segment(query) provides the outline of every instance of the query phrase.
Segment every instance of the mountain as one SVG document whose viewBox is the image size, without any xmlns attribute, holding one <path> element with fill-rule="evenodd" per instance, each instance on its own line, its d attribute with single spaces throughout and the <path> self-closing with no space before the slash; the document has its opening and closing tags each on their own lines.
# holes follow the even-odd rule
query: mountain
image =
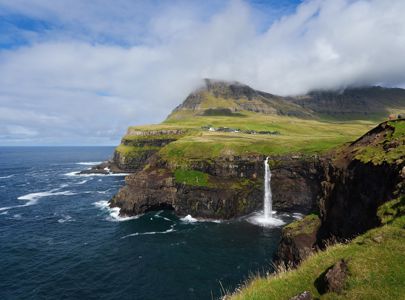
<svg viewBox="0 0 405 300">
<path fill-rule="evenodd" d="M 169 116 L 168 120 L 187 118 L 191 116 L 237 116 L 244 112 L 254 112 L 264 114 L 274 114 L 282 116 L 292 116 L 300 118 L 324 118 L 340 120 L 361 119 L 367 119 L 382 120 L 392 113 L 405 113 L 405 90 L 398 88 L 368 87 L 346 89 L 342 91 L 313 91 L 304 95 L 284 97 L 256 90 L 238 82 L 228 82 L 209 79 L 204 79 L 204 86 L 191 93 Z"/>
<path fill-rule="evenodd" d="M 319 116 L 327 116 L 332 118 L 345 119 L 368 119 L 373 118 L 378 119 L 385 118 L 392 113 L 403 113 L 405 110 L 405 90 L 398 88 L 386 88 L 375 86 L 376 87 L 353 88 L 340 91 L 314 91 L 302 96 L 298 96 L 290 99 L 295 103 Z"/>
<path fill-rule="evenodd" d="M 248 86 L 237 82 L 230 82 L 204 79 L 205 86 L 191 93 L 170 115 L 167 119 L 176 119 L 183 118 L 190 115 L 206 116 L 221 115 L 231 116 L 233 115 L 238 116 L 238 112 L 246 111 L 267 114 L 274 114 L 307 118 L 311 116 L 311 111 L 295 103 L 289 99 L 264 92 L 255 90 Z"/>
</svg>

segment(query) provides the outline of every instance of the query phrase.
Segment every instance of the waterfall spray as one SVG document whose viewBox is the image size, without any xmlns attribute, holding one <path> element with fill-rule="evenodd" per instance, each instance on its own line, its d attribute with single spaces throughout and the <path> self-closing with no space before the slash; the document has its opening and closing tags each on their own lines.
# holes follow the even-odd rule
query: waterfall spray
<svg viewBox="0 0 405 300">
<path fill-rule="evenodd" d="M 264 197 L 263 202 L 264 200 L 264 217 L 266 220 L 272 218 L 272 201 L 271 180 L 271 173 L 270 168 L 268 164 L 268 160 L 269 158 L 267 157 L 264 163 L 265 167 L 264 186 Z"/>
</svg>

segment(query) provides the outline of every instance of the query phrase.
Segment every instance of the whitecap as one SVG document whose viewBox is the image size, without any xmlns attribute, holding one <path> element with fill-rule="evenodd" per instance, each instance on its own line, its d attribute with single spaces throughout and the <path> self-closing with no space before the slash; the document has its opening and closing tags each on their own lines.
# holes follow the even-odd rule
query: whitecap
<svg viewBox="0 0 405 300">
<path fill-rule="evenodd" d="M 84 165 L 88 166 L 97 165 L 102 163 L 104 162 L 98 161 L 95 161 L 91 162 L 77 162 L 76 164 L 80 165 Z"/>
<path fill-rule="evenodd" d="M 109 217 L 106 218 L 106 220 L 115 222 L 126 221 L 136 219 L 140 217 L 140 215 L 132 216 L 120 216 L 120 208 L 118 207 L 112 207 L 112 209 L 109 205 L 109 202 L 105 200 L 101 200 L 101 201 L 94 202 L 93 205 L 101 209 L 109 212 Z"/>
<path fill-rule="evenodd" d="M 62 223 L 75 221 L 76 220 L 71 217 L 72 216 L 66 215 L 62 215 L 62 218 L 60 219 L 58 219 L 58 223 L 61 223 L 62 225 Z"/>
<path fill-rule="evenodd" d="M 104 191 L 97 191 L 97 193 L 101 194 L 105 194 L 109 191 L 111 190 L 109 189 L 108 189 Z"/>
<path fill-rule="evenodd" d="M 8 211 L 3 211 L 5 212 L 0 213 L 0 215 L 7 215 L 8 213 Z"/>
<path fill-rule="evenodd" d="M 192 217 L 191 215 L 188 215 L 180 219 L 182 221 L 188 223 L 194 223 L 198 221 L 197 219 Z"/>
<path fill-rule="evenodd" d="M 188 215 L 180 219 L 181 221 L 187 223 L 205 222 L 215 223 L 219 223 L 223 222 L 221 220 L 213 219 L 206 219 L 198 218 L 198 219 L 191 216 L 192 215 Z"/>
<path fill-rule="evenodd" d="M 138 232 L 121 237 L 121 239 L 123 239 L 134 236 L 147 235 L 164 234 L 165 234 L 177 231 L 174 228 L 175 225 L 172 225 L 170 228 L 164 231 L 160 231 L 142 232 Z"/>
<path fill-rule="evenodd" d="M 10 174 L 12 175 L 4 176 L 0 176 L 0 179 L 6 179 L 10 178 L 14 176 L 14 174 Z"/>
<path fill-rule="evenodd" d="M 67 191 L 55 192 L 55 190 L 51 190 L 49 191 L 41 192 L 31 193 L 21 196 L 16 199 L 21 200 L 27 200 L 30 205 L 32 205 L 36 203 L 40 198 L 52 196 L 57 196 L 61 195 L 68 196 L 75 195 L 77 194 L 70 191 Z"/>
<path fill-rule="evenodd" d="M 63 174 L 66 176 L 73 176 L 86 177 L 103 176 L 120 177 L 127 176 L 131 174 L 129 173 L 110 173 L 106 174 L 100 173 L 90 173 L 80 174 L 81 171 L 73 171 Z"/>
<path fill-rule="evenodd" d="M 168 218 L 162 216 L 159 214 L 163 213 L 163 210 L 159 211 L 154 215 L 154 216 L 158 218 L 164 219 L 164 220 L 172 222 L 173 221 Z"/>
<path fill-rule="evenodd" d="M 85 180 L 75 183 L 81 185 L 86 183 L 90 180 L 88 179 L 86 180 Z"/>
</svg>

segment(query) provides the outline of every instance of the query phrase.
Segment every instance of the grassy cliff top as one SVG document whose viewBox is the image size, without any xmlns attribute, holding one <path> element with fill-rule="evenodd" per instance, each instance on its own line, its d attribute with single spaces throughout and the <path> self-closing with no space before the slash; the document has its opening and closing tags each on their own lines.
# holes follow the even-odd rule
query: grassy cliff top
<svg viewBox="0 0 405 300">
<path fill-rule="evenodd" d="M 405 294 L 405 271 L 403 267 L 405 263 L 405 197 L 403 196 L 385 204 L 380 208 L 379 213 L 383 226 L 369 231 L 347 244 L 338 244 L 330 247 L 325 251 L 319 252 L 308 258 L 295 270 L 280 273 L 266 277 L 257 277 L 252 279 L 243 288 L 226 298 L 230 299 L 269 300 L 273 299 L 278 300 L 288 299 L 305 291 L 310 291 L 314 299 L 402 299 Z M 340 259 L 344 259 L 348 262 L 349 275 L 344 288 L 341 294 L 331 293 L 322 294 L 318 291 L 316 282 L 321 274 Z"/>
<path fill-rule="evenodd" d="M 388 116 L 387 112 L 394 107 L 394 111 L 399 113 L 405 109 L 405 90 L 375 88 L 352 90 L 342 93 L 314 93 L 301 97 L 282 97 L 255 90 L 243 84 L 206 80 L 206 86 L 190 94 L 185 101 L 174 110 L 165 121 L 160 124 L 130 127 L 128 133 L 140 131 L 146 132 L 146 136 L 140 135 L 128 134 L 122 139 L 125 145 L 133 144 L 135 148 L 143 143 L 152 143 L 154 139 L 162 139 L 166 137 L 175 140 L 160 149 L 160 154 L 164 159 L 180 164 L 191 159 L 211 159 L 219 156 L 260 154 L 262 155 L 311 154 L 322 153 L 345 143 L 353 141 L 368 131 Z M 177 130 L 182 131 L 182 135 L 172 133 Z M 390 101 L 384 99 L 388 94 Z M 126 154 L 131 149 L 125 148 Z M 365 111 L 361 111 L 363 103 Z"/>
<path fill-rule="evenodd" d="M 372 128 L 376 124 L 368 121 L 335 122 L 276 115 L 242 111 L 239 116 L 195 116 L 179 119 L 170 119 L 158 125 L 131 127 L 133 130 L 154 131 L 175 130 L 173 129 L 186 130 L 185 134 L 175 141 L 167 145 L 160 150 L 160 154 L 165 159 L 178 162 L 190 159 L 207 159 L 220 156 L 261 154 L 266 155 L 278 155 L 298 153 L 303 154 L 312 154 L 325 152 L 335 147 L 354 140 Z M 207 128 L 217 128 L 224 127 L 239 131 L 237 132 L 211 131 Z M 153 136 L 142 137 L 126 136 L 122 140 L 141 139 L 153 139 Z M 162 134 L 157 134 L 155 139 L 162 138 Z"/>
</svg>

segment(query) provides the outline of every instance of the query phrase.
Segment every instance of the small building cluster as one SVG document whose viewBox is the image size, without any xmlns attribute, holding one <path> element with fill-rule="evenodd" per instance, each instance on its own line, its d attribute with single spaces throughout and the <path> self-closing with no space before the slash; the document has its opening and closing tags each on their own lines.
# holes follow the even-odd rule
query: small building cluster
<svg viewBox="0 0 405 300">
<path fill-rule="evenodd" d="M 221 127 L 215 128 L 210 125 L 206 125 L 208 126 L 201 126 L 202 130 L 213 132 L 225 132 L 236 133 L 255 134 L 263 134 L 274 135 L 278 135 L 281 133 L 277 131 L 263 131 L 247 130 L 243 130 L 236 128 Z"/>
<path fill-rule="evenodd" d="M 404 119 L 405 119 L 405 114 L 390 114 L 388 117 L 389 120 Z"/>
</svg>

